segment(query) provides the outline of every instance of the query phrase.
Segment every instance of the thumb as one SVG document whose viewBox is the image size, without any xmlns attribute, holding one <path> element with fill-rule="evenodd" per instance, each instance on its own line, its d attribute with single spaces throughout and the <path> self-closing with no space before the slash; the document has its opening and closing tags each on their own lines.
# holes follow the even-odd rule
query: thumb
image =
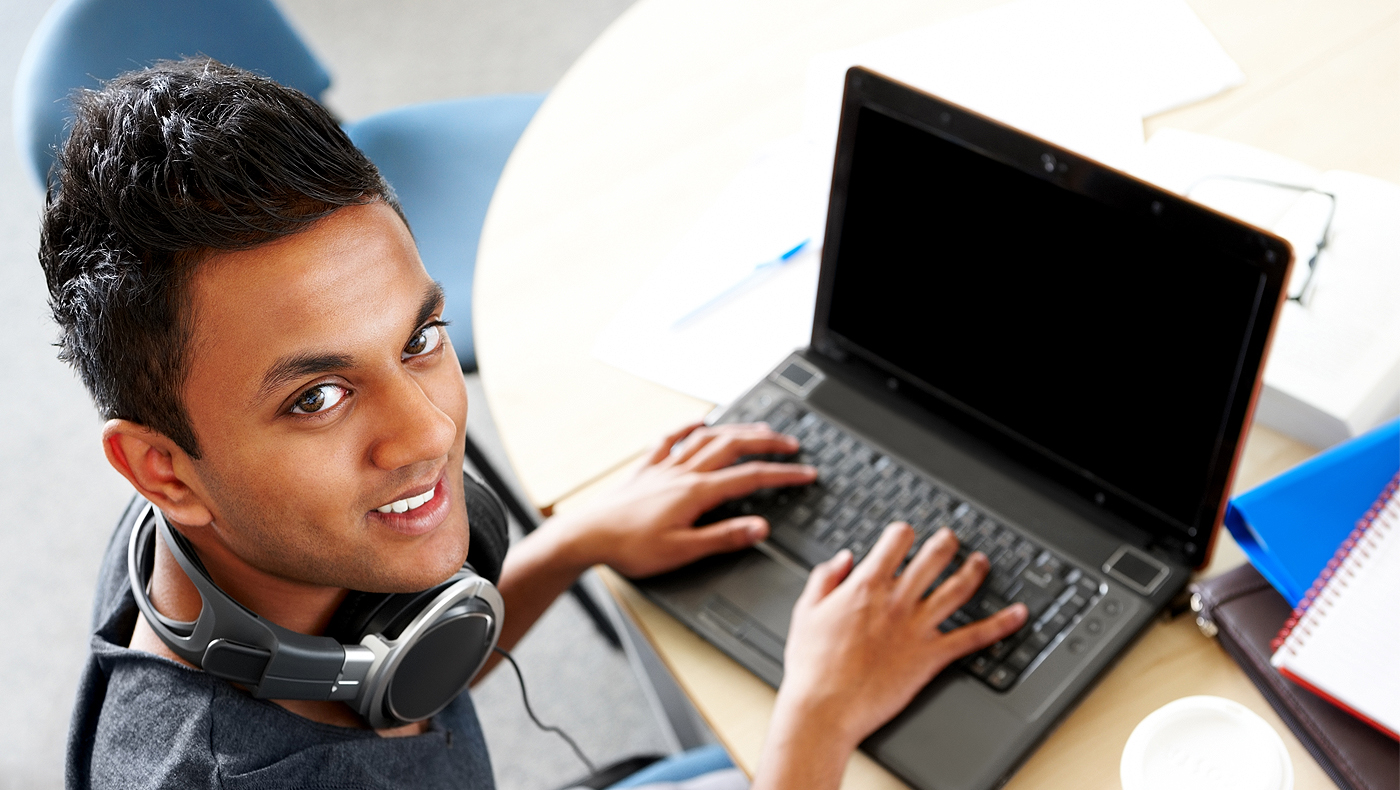
<svg viewBox="0 0 1400 790">
<path fill-rule="evenodd" d="M 849 574 L 853 566 L 853 556 L 849 550 L 843 549 L 832 558 L 813 567 L 797 603 L 799 607 L 814 605 L 833 591 Z"/>
<path fill-rule="evenodd" d="M 755 516 L 742 516 L 724 520 L 702 527 L 678 531 L 674 536 L 679 540 L 682 553 L 686 556 L 685 563 L 710 555 L 735 551 L 753 545 L 768 536 L 768 524 L 763 518 Z"/>
</svg>

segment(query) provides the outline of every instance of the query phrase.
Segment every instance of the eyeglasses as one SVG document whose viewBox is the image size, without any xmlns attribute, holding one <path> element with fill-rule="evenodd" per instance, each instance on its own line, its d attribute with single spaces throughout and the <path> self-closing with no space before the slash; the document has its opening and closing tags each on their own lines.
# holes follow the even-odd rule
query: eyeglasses
<svg viewBox="0 0 1400 790">
<path fill-rule="evenodd" d="M 1287 299 L 1306 307 L 1311 298 L 1313 281 L 1321 254 L 1327 246 L 1330 236 L 1331 226 L 1335 215 L 1337 203 L 1335 194 L 1311 187 L 1242 176 L 1224 175 L 1208 175 L 1197 180 L 1185 192 L 1186 198 L 1191 198 L 1194 191 L 1207 181 L 1220 180 L 1248 183 L 1304 193 L 1314 193 L 1327 197 L 1330 203 L 1327 215 L 1313 253 L 1307 262 L 1308 271 L 1297 291 L 1288 295 Z"/>
</svg>

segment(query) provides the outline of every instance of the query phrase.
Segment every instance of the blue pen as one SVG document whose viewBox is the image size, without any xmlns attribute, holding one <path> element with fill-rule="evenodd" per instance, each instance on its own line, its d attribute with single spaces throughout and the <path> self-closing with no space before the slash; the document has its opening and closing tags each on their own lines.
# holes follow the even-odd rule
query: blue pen
<svg viewBox="0 0 1400 790">
<path fill-rule="evenodd" d="M 671 329 L 678 329 L 682 327 L 739 292 L 745 290 L 760 278 L 785 265 L 808 245 L 810 238 L 803 240 L 787 251 L 775 258 L 755 265 L 752 270 L 741 279 L 715 296 L 676 320 Z"/>
</svg>

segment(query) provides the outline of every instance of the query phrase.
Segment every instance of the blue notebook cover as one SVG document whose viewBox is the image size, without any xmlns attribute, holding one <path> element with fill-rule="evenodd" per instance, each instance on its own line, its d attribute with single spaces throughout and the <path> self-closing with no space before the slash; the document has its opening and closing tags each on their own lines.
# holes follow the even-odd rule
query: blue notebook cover
<svg viewBox="0 0 1400 790">
<path fill-rule="evenodd" d="M 1292 605 L 1297 605 L 1337 550 L 1400 467 L 1400 418 L 1326 451 L 1263 484 L 1230 500 L 1224 522 L 1253 565 Z"/>
</svg>

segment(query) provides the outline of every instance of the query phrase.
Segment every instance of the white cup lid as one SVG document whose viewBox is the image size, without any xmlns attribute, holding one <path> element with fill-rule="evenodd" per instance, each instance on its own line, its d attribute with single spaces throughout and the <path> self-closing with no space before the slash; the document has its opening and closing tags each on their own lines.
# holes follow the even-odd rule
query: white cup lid
<svg viewBox="0 0 1400 790">
<path fill-rule="evenodd" d="M 1240 703 L 1214 696 L 1192 696 L 1173 701 L 1150 714 L 1133 730 L 1123 751 L 1120 773 L 1124 790 L 1293 790 L 1293 766 L 1283 741 L 1268 723 Z"/>
</svg>

